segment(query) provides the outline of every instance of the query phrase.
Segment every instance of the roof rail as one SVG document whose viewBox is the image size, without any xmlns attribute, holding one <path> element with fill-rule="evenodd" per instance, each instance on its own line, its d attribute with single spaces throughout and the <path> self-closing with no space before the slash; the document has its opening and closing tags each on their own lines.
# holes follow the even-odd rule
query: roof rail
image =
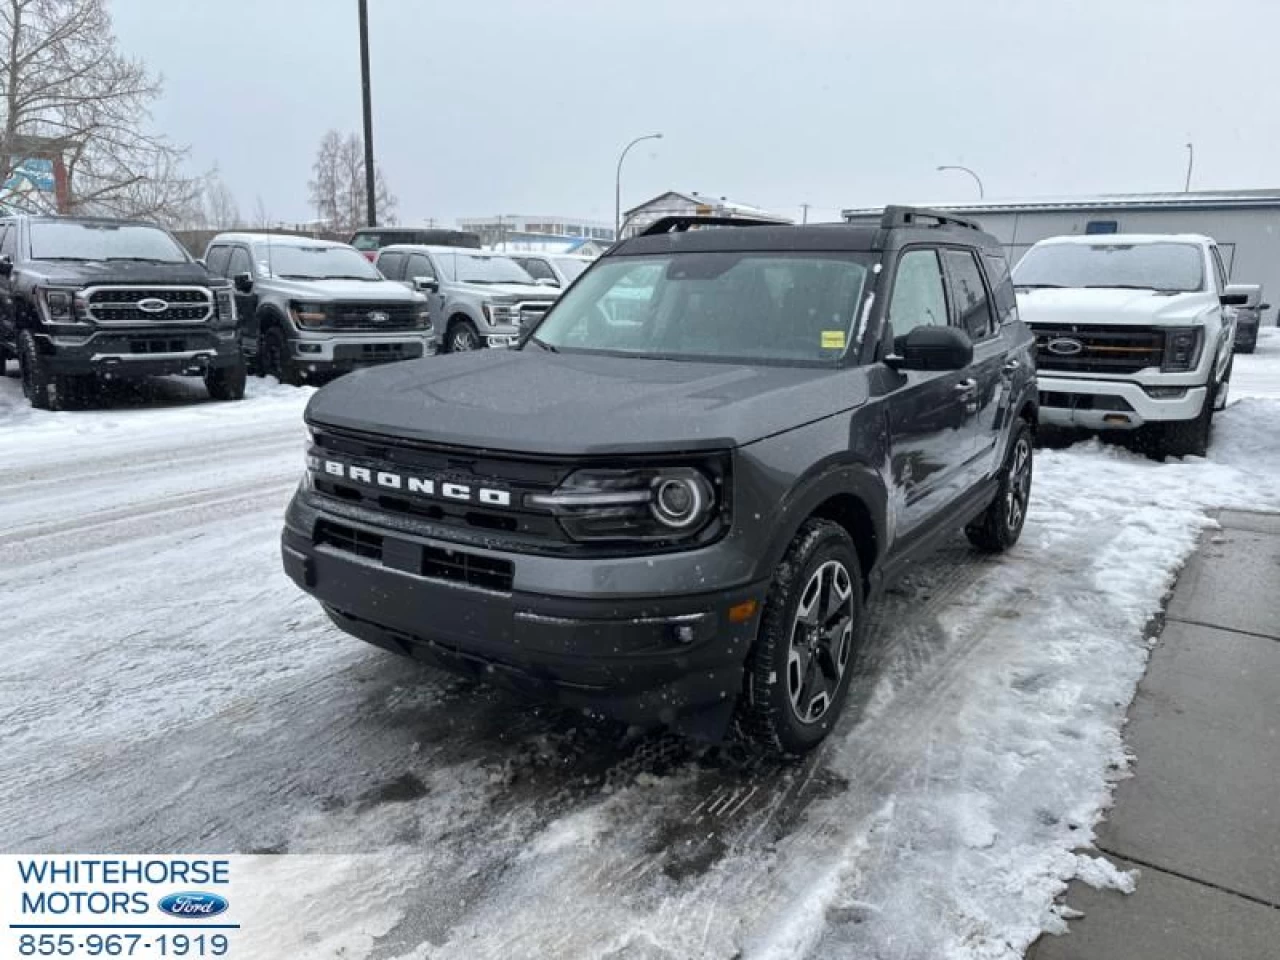
<svg viewBox="0 0 1280 960">
<path fill-rule="evenodd" d="M 884 208 L 879 220 L 879 226 L 883 229 L 908 226 L 925 226 L 921 221 L 932 221 L 932 226 L 939 227 L 952 226 L 981 231 L 981 226 L 976 222 L 936 210 L 902 205 L 889 205 Z M 873 214 L 857 214 L 847 210 L 844 214 L 846 221 L 852 222 L 856 220 L 873 218 Z"/>
<path fill-rule="evenodd" d="M 731 217 L 719 216 L 673 215 L 657 219 L 641 231 L 635 236 L 650 236 L 687 231 L 693 228 L 711 226 L 786 226 L 787 224 L 774 220 L 742 216 Z"/>
</svg>

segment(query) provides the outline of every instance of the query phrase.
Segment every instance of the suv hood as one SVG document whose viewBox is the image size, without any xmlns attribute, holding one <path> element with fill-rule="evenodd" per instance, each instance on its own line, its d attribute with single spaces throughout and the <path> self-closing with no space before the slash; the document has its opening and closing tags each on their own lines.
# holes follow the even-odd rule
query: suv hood
<svg viewBox="0 0 1280 960">
<path fill-rule="evenodd" d="M 305 417 L 311 423 L 462 447 L 541 454 L 584 455 L 673 452 L 735 447 L 824 418 L 867 401 L 866 379 L 849 370 L 671 361 L 575 354 L 557 354 L 531 349 L 475 351 L 357 371 L 322 388 L 310 400 Z"/>
<path fill-rule="evenodd" d="M 1067 324 L 1101 324 L 1147 326 L 1169 325 L 1182 326 L 1198 323 L 1202 315 L 1218 307 L 1218 297 L 1208 292 L 1161 294 L 1148 290 L 1093 288 L 1048 288 L 1020 291 L 1017 298 L 1021 319 L 1028 324 L 1062 325 Z"/>
<path fill-rule="evenodd" d="M 273 291 L 293 299 L 320 301 L 421 302 L 419 295 L 399 283 L 387 280 L 364 281 L 343 279 L 306 281 L 271 278 L 257 282 Z"/>
<path fill-rule="evenodd" d="M 95 261 L 72 262 L 31 260 L 24 263 L 21 268 L 28 275 L 40 278 L 48 283 L 76 286 L 111 285 L 212 285 L 225 286 L 228 281 L 213 277 L 203 266 L 196 262 L 167 264 L 120 261 L 111 262 Z"/>
<path fill-rule="evenodd" d="M 461 282 L 455 282 L 450 285 L 453 290 L 484 298 L 499 297 L 517 298 L 523 300 L 539 300 L 552 302 L 559 296 L 559 289 L 550 287 L 515 283 L 487 284 L 480 284 Z"/>
</svg>

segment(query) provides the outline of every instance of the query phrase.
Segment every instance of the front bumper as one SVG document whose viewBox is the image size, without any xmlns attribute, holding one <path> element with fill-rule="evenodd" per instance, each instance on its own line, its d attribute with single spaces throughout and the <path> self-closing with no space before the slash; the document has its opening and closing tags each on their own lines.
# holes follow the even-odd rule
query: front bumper
<svg viewBox="0 0 1280 960">
<path fill-rule="evenodd" d="M 313 370 L 354 369 L 359 367 L 419 358 L 434 355 L 438 350 L 438 342 L 434 333 L 406 333 L 375 335 L 344 334 L 328 336 L 300 336 L 291 340 L 294 360 L 305 369 Z"/>
<path fill-rule="evenodd" d="M 241 361 L 240 346 L 235 328 L 223 329 L 185 326 L 97 330 L 86 333 L 58 331 L 36 334 L 36 343 L 52 373 L 64 375 L 89 374 L 123 378 L 179 374 L 197 375 L 214 368 L 229 366 Z"/>
<path fill-rule="evenodd" d="M 592 596 L 556 594 L 527 584 L 583 583 L 597 562 L 586 558 L 547 557 L 465 547 L 323 513 L 298 495 L 288 509 L 281 545 L 285 571 L 300 587 L 320 600 L 331 619 L 344 631 L 384 649 L 565 705 L 641 726 L 666 726 L 714 740 L 724 733 L 742 683 L 743 665 L 755 633 L 758 610 L 743 623 L 731 623 L 728 610 L 746 600 L 762 600 L 767 584 L 748 584 L 694 595 L 653 591 L 654 565 L 686 563 L 681 554 L 635 557 L 635 576 L 609 576 L 610 592 Z M 512 570 L 508 589 L 475 585 L 439 575 L 447 563 L 452 571 L 473 565 Z M 318 532 L 334 522 L 356 533 L 349 548 Z"/>
<path fill-rule="evenodd" d="M 1039 394 L 1039 419 L 1042 424 L 1098 430 L 1134 430 L 1147 423 L 1192 420 L 1201 412 L 1208 391 L 1204 386 L 1185 387 L 1185 393 L 1177 397 L 1153 397 L 1139 384 L 1126 381 L 1063 377 L 1042 373 L 1036 378 Z"/>
</svg>

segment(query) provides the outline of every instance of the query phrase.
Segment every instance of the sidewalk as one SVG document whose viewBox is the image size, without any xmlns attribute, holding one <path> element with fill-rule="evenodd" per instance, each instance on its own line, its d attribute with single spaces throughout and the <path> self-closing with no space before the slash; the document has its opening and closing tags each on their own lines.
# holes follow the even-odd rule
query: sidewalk
<svg viewBox="0 0 1280 960">
<path fill-rule="evenodd" d="M 1206 534 L 1200 549 L 1182 573 L 1168 609 L 1167 622 L 1129 714 L 1125 740 L 1136 757 L 1134 776 L 1117 785 L 1115 805 L 1098 831 L 1097 851 L 1121 868 L 1141 870 L 1136 892 L 1129 896 L 1072 883 L 1065 901 L 1086 916 L 1071 922 L 1067 936 L 1043 936 L 1028 950 L 1028 960 L 1270 960 L 1280 956 L 1280 515 L 1224 511 L 1218 517 L 1224 529 Z"/>
</svg>

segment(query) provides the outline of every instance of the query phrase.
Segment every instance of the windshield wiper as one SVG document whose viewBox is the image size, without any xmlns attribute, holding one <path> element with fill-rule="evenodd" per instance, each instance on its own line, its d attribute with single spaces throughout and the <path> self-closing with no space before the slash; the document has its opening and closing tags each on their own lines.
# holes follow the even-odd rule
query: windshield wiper
<svg viewBox="0 0 1280 960">
<path fill-rule="evenodd" d="M 40 256 L 32 258 L 41 261 L 70 262 L 88 262 L 92 260 L 97 262 L 94 258 L 67 256 Z"/>
<path fill-rule="evenodd" d="M 1085 285 L 1084 289 L 1123 289 L 1138 290 L 1155 291 L 1157 288 L 1147 285 L 1125 284 L 1093 284 L 1091 285 Z"/>
<path fill-rule="evenodd" d="M 179 264 L 185 261 L 165 259 L 150 257 L 108 257 L 104 258 L 105 262 L 131 262 L 154 263 Z"/>
<path fill-rule="evenodd" d="M 313 280 L 322 279 L 324 278 L 311 275 L 287 274 L 276 274 L 275 277 L 279 279 L 298 280 Z"/>
<path fill-rule="evenodd" d="M 1048 288 L 1057 289 L 1061 289 L 1063 285 L 1050 283 L 1014 283 L 1015 289 L 1044 289 Z"/>
<path fill-rule="evenodd" d="M 370 281 L 375 281 L 380 278 L 372 277 L 353 275 L 323 275 L 314 279 L 328 280 L 343 279 Z"/>
</svg>

